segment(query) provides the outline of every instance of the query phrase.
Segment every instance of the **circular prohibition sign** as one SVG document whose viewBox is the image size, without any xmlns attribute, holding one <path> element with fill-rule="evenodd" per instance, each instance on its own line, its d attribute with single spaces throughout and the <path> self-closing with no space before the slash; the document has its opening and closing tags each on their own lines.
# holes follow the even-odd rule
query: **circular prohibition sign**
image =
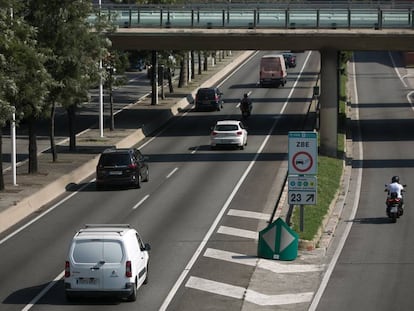
<svg viewBox="0 0 414 311">
<path fill-rule="evenodd" d="M 303 151 L 301 151 L 293 155 L 292 160 L 292 164 L 294 169 L 299 172 L 303 173 L 308 171 L 312 168 L 313 164 L 313 159 L 310 153 Z M 301 167 L 303 168 L 298 167 L 298 163 L 299 164 L 304 167 Z M 302 156 L 302 159 L 301 159 L 297 157 Z"/>
</svg>

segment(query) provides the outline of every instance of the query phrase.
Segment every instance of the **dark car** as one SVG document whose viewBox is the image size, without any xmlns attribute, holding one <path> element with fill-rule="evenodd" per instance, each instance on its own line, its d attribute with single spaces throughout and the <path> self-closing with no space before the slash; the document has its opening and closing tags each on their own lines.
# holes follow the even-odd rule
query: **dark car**
<svg viewBox="0 0 414 311">
<path fill-rule="evenodd" d="M 223 102 L 222 95 L 223 95 L 217 87 L 213 87 L 209 88 L 200 88 L 197 92 L 195 100 L 195 109 L 198 110 L 206 110 L 204 109 L 215 110 L 220 111 L 221 108 L 223 108 Z"/>
<path fill-rule="evenodd" d="M 292 53 L 287 52 L 282 54 L 285 60 L 286 66 L 290 68 L 295 67 L 296 67 L 296 55 Z"/>
<path fill-rule="evenodd" d="M 101 155 L 96 169 L 96 185 L 97 189 L 101 189 L 106 186 L 115 185 L 121 186 L 122 185 L 131 185 L 139 189 L 141 181 L 147 182 L 149 179 L 149 169 L 147 164 L 145 161 L 146 159 L 137 148 L 122 148 L 118 149 L 114 148 L 105 150 Z"/>
</svg>

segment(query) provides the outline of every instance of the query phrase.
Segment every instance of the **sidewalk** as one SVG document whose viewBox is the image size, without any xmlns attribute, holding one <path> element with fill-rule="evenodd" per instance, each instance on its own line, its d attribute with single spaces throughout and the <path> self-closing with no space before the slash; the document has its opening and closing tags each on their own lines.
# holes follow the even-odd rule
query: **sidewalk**
<svg viewBox="0 0 414 311">
<path fill-rule="evenodd" d="M 28 162 L 23 163 L 17 167 L 17 186 L 13 186 L 13 177 L 10 169 L 4 173 L 5 189 L 0 195 L 0 233 L 8 229 L 26 217 L 42 208 L 45 204 L 49 203 L 65 193 L 69 189 L 73 190 L 84 180 L 92 175 L 95 171 L 97 161 L 101 152 L 105 149 L 111 147 L 130 147 L 136 144 L 164 124 L 192 102 L 198 87 L 206 87 L 214 85 L 251 55 L 251 51 L 236 51 L 218 61 L 214 67 L 210 65 L 209 70 L 197 76 L 184 88 L 174 88 L 174 93 L 170 94 L 165 90 L 166 99 L 160 99 L 158 105 L 151 105 L 151 95 L 128 106 L 121 112 L 116 115 L 114 132 L 105 127 L 104 137 L 100 138 L 100 128 L 93 128 L 78 134 L 76 143 L 77 147 L 76 153 L 68 150 L 68 142 L 58 146 L 58 161 L 53 163 L 51 153 L 45 152 L 38 156 L 38 174 L 28 174 Z"/>
</svg>

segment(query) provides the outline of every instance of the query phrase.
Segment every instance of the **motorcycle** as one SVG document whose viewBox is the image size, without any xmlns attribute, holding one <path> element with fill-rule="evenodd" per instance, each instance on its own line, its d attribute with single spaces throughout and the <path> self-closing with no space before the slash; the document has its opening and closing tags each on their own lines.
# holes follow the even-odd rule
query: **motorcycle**
<svg viewBox="0 0 414 311">
<path fill-rule="evenodd" d="M 386 200 L 386 213 L 391 222 L 395 223 L 399 217 L 400 217 L 404 214 L 403 200 L 402 198 L 398 198 L 397 193 L 393 192 L 391 193 L 390 193 Z M 406 184 L 402 186 L 406 187 Z M 387 189 L 384 190 L 387 191 Z"/>
<path fill-rule="evenodd" d="M 242 116 L 243 119 L 247 119 L 251 114 L 252 109 L 252 105 L 250 103 L 248 107 L 244 107 L 244 106 L 240 104 L 240 108 Z"/>
</svg>

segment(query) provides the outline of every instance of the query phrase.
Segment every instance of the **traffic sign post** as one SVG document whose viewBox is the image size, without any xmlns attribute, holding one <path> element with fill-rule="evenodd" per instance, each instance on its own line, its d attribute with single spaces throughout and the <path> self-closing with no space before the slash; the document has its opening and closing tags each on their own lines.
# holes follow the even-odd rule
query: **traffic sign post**
<svg viewBox="0 0 414 311">
<path fill-rule="evenodd" d="M 293 205 L 300 205 L 300 231 L 303 231 L 303 218 L 304 205 L 315 205 L 317 200 L 317 157 L 318 153 L 317 142 L 317 133 L 309 131 L 296 131 L 288 133 L 289 137 L 288 147 L 289 145 L 288 156 L 289 160 L 288 167 L 288 193 L 289 203 L 291 206 L 290 210 L 293 209 Z"/>
</svg>

